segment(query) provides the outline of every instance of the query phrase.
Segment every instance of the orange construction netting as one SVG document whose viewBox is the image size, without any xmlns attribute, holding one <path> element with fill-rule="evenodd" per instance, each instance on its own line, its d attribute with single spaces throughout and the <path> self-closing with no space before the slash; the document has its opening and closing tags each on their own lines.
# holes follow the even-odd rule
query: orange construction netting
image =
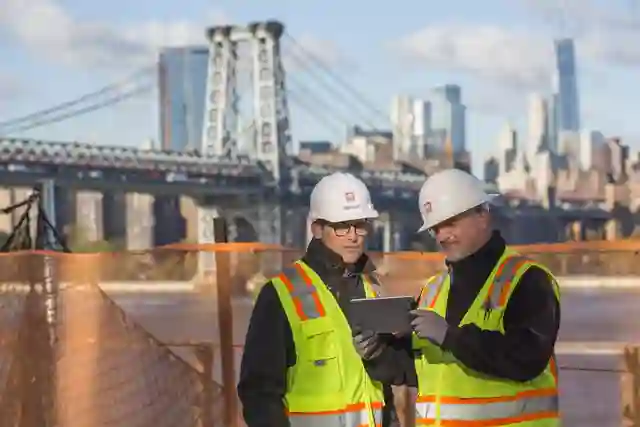
<svg viewBox="0 0 640 427">
<path fill-rule="evenodd" d="M 222 284 L 231 290 L 236 368 L 242 351 L 242 344 L 252 307 L 251 296 L 271 276 L 300 256 L 302 252 L 271 245 L 244 243 L 205 245 L 172 245 L 147 251 L 94 254 L 64 254 L 44 252 L 19 252 L 0 255 L 0 425 L 10 427 L 91 427 L 96 426 L 181 427 L 221 425 L 222 414 L 220 354 L 215 347 L 219 340 L 217 293 Z M 560 276 L 583 275 L 640 275 L 640 241 L 570 243 L 521 247 L 517 249 L 545 263 Z M 395 294 L 415 294 L 426 278 L 442 267 L 442 256 L 432 253 L 403 252 L 387 254 L 372 253 L 384 284 Z M 197 269 L 200 262 L 207 265 L 208 270 Z"/>
</svg>

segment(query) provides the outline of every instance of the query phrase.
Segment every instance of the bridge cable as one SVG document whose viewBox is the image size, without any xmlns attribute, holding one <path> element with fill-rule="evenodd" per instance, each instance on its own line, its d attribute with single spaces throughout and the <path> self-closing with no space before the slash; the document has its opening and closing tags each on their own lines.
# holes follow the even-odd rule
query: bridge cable
<svg viewBox="0 0 640 427">
<path fill-rule="evenodd" d="M 374 114 L 378 119 L 374 120 L 383 119 L 386 123 L 390 120 L 387 114 L 375 106 L 375 103 L 369 99 L 328 66 L 324 61 L 307 49 L 290 34 L 285 32 L 284 37 L 292 43 L 298 51 L 305 55 L 308 61 L 312 63 L 318 68 L 324 70 L 324 74 L 340 85 L 343 89 L 351 94 L 359 103 L 363 107 L 369 110 L 369 112 Z M 404 139 L 404 131 L 391 123 L 391 127 L 393 128 L 393 132 Z M 379 128 L 368 121 L 366 123 L 374 132 L 382 132 Z M 338 98 L 344 99 L 344 95 L 342 92 Z"/>
<path fill-rule="evenodd" d="M 377 115 L 386 119 L 388 118 L 386 113 L 376 107 L 374 103 L 344 79 L 341 77 L 321 60 L 318 56 L 310 52 L 293 37 L 289 33 L 285 32 L 284 37 L 292 42 L 300 52 L 311 62 L 319 68 L 325 71 L 325 74 L 329 76 L 343 88 L 359 101 L 361 105 Z"/>
<path fill-rule="evenodd" d="M 118 82 L 106 86 L 96 91 L 88 93 L 77 98 L 21 117 L 0 122 L 0 128 L 17 125 L 35 119 L 81 104 L 94 98 L 98 98 L 111 92 L 118 91 L 132 82 L 150 72 L 151 67 L 144 67 Z"/>
<path fill-rule="evenodd" d="M 9 129 L 8 132 L 16 133 L 17 132 L 23 132 L 47 125 L 53 124 L 103 109 L 107 107 L 112 106 L 139 95 L 153 90 L 154 85 L 145 85 L 133 89 L 98 103 L 92 104 L 77 110 L 68 112 L 63 114 L 46 119 L 39 120 L 14 129 Z"/>
<path fill-rule="evenodd" d="M 318 111 L 306 101 L 304 96 L 302 95 L 299 96 L 297 92 L 293 91 L 289 87 L 288 91 L 288 95 L 292 102 L 303 110 L 312 118 L 328 128 L 331 128 L 337 135 L 341 135 L 345 129 L 339 129 L 331 120 L 328 116 L 322 113 L 318 113 Z"/>
<path fill-rule="evenodd" d="M 377 130 L 375 124 L 367 117 L 362 114 L 361 108 L 356 105 L 354 109 L 354 102 L 348 102 L 344 95 L 344 91 L 334 85 L 327 82 L 322 76 L 326 76 L 327 74 L 320 71 L 315 67 L 309 67 L 308 65 L 309 61 L 305 60 L 302 56 L 290 50 L 289 57 L 293 59 L 296 63 L 301 65 L 303 69 L 308 69 L 312 70 L 310 74 L 315 75 L 314 82 L 322 85 L 325 89 L 333 94 L 335 100 L 339 100 L 338 102 L 347 107 L 351 113 L 355 113 L 358 114 L 360 120 L 362 120 L 370 127 Z M 296 50 L 299 50 L 304 53 L 303 48 L 296 44 Z M 335 111 L 335 105 L 332 105 L 328 110 Z M 287 81 L 291 80 L 291 75 L 287 75 Z M 305 55 L 309 56 L 310 54 Z"/>
<path fill-rule="evenodd" d="M 345 128 L 349 125 L 350 120 L 339 114 L 336 110 L 335 106 L 315 94 L 313 90 L 307 85 L 289 76 L 287 89 L 288 93 L 297 104 L 305 104 L 306 111 L 312 110 L 315 115 L 321 116 L 325 119 L 336 120 Z M 312 107 L 310 104 L 318 104 Z M 318 109 L 318 105 L 322 108 Z"/>
</svg>

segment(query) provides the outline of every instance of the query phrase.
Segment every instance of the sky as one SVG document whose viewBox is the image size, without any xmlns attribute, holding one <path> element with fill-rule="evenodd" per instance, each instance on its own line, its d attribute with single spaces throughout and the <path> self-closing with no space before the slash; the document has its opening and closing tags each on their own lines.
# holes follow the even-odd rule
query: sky
<svg viewBox="0 0 640 427">
<path fill-rule="evenodd" d="M 460 84 L 467 107 L 467 147 L 472 151 L 474 171 L 480 175 L 483 160 L 497 150 L 497 136 L 508 121 L 525 136 L 527 103 L 532 92 L 549 93 L 553 68 L 553 38 L 572 36 L 576 41 L 582 122 L 584 128 L 602 130 L 607 136 L 620 136 L 634 148 L 640 148 L 640 126 L 636 117 L 640 92 L 640 0 L 454 0 L 442 1 L 406 0 L 398 3 L 380 0 L 320 1 L 280 0 L 225 0 L 221 1 L 115 0 L 104 2 L 74 0 L 0 0 L 0 122 L 63 103 L 119 81 L 121 91 L 141 86 L 155 88 L 153 72 L 143 73 L 131 80 L 132 73 L 155 64 L 159 47 L 206 43 L 205 27 L 221 24 L 244 25 L 252 21 L 277 19 L 286 24 L 288 37 L 283 42 L 287 78 L 296 98 L 290 100 L 293 139 L 333 140 L 337 143 L 350 123 L 387 129 L 391 96 L 401 93 L 419 98 L 427 96 L 432 87 L 449 83 Z M 90 142 L 95 144 L 140 146 L 145 140 L 158 138 L 158 91 L 150 90 L 122 102 L 88 114 L 13 135 L 50 140 Z M 364 96 L 354 97 L 337 83 L 346 82 Z M 310 56 L 323 62 L 332 73 L 311 66 Z M 314 105 L 317 111 L 310 115 L 300 105 Z"/>
</svg>

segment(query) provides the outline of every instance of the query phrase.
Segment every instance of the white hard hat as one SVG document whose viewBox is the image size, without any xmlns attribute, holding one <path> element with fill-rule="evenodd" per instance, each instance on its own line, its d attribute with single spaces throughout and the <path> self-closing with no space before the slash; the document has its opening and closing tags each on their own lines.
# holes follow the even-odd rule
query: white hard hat
<svg viewBox="0 0 640 427">
<path fill-rule="evenodd" d="M 464 171 L 457 169 L 447 169 L 438 172 L 429 177 L 423 185 L 419 194 L 419 209 L 424 223 L 417 232 L 425 231 L 450 218 L 491 201 L 493 196 L 485 192 L 483 181 Z"/>
<path fill-rule="evenodd" d="M 311 193 L 309 219 L 310 221 L 323 220 L 333 223 L 363 219 L 373 219 L 378 217 L 379 213 L 374 209 L 369 191 L 364 183 L 359 179 L 348 173 L 337 172 L 322 178 L 316 185 Z"/>
</svg>

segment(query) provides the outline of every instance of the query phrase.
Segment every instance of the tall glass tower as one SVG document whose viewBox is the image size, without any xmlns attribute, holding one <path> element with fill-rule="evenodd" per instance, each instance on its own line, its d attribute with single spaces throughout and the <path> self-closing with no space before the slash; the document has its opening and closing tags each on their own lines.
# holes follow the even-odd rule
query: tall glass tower
<svg viewBox="0 0 640 427">
<path fill-rule="evenodd" d="M 209 52 L 206 47 L 180 47 L 178 48 L 165 48 L 160 53 L 158 66 L 160 105 L 160 136 L 162 149 L 181 151 L 187 149 L 199 149 L 202 134 L 206 88 L 208 57 Z"/>
<path fill-rule="evenodd" d="M 555 106 L 556 112 L 556 124 L 558 132 L 580 132 L 580 112 L 577 79 L 574 40 L 568 39 L 560 39 L 555 41 L 556 71 L 556 75 L 554 80 L 557 85 L 557 102 Z"/>
<path fill-rule="evenodd" d="M 451 84 L 447 84 L 433 89 L 429 98 L 431 105 L 431 130 L 429 139 L 429 144 L 442 149 L 446 143 L 446 140 L 450 138 L 453 150 L 456 153 L 462 152 L 466 150 L 466 108 L 462 101 L 461 86 Z"/>
</svg>

